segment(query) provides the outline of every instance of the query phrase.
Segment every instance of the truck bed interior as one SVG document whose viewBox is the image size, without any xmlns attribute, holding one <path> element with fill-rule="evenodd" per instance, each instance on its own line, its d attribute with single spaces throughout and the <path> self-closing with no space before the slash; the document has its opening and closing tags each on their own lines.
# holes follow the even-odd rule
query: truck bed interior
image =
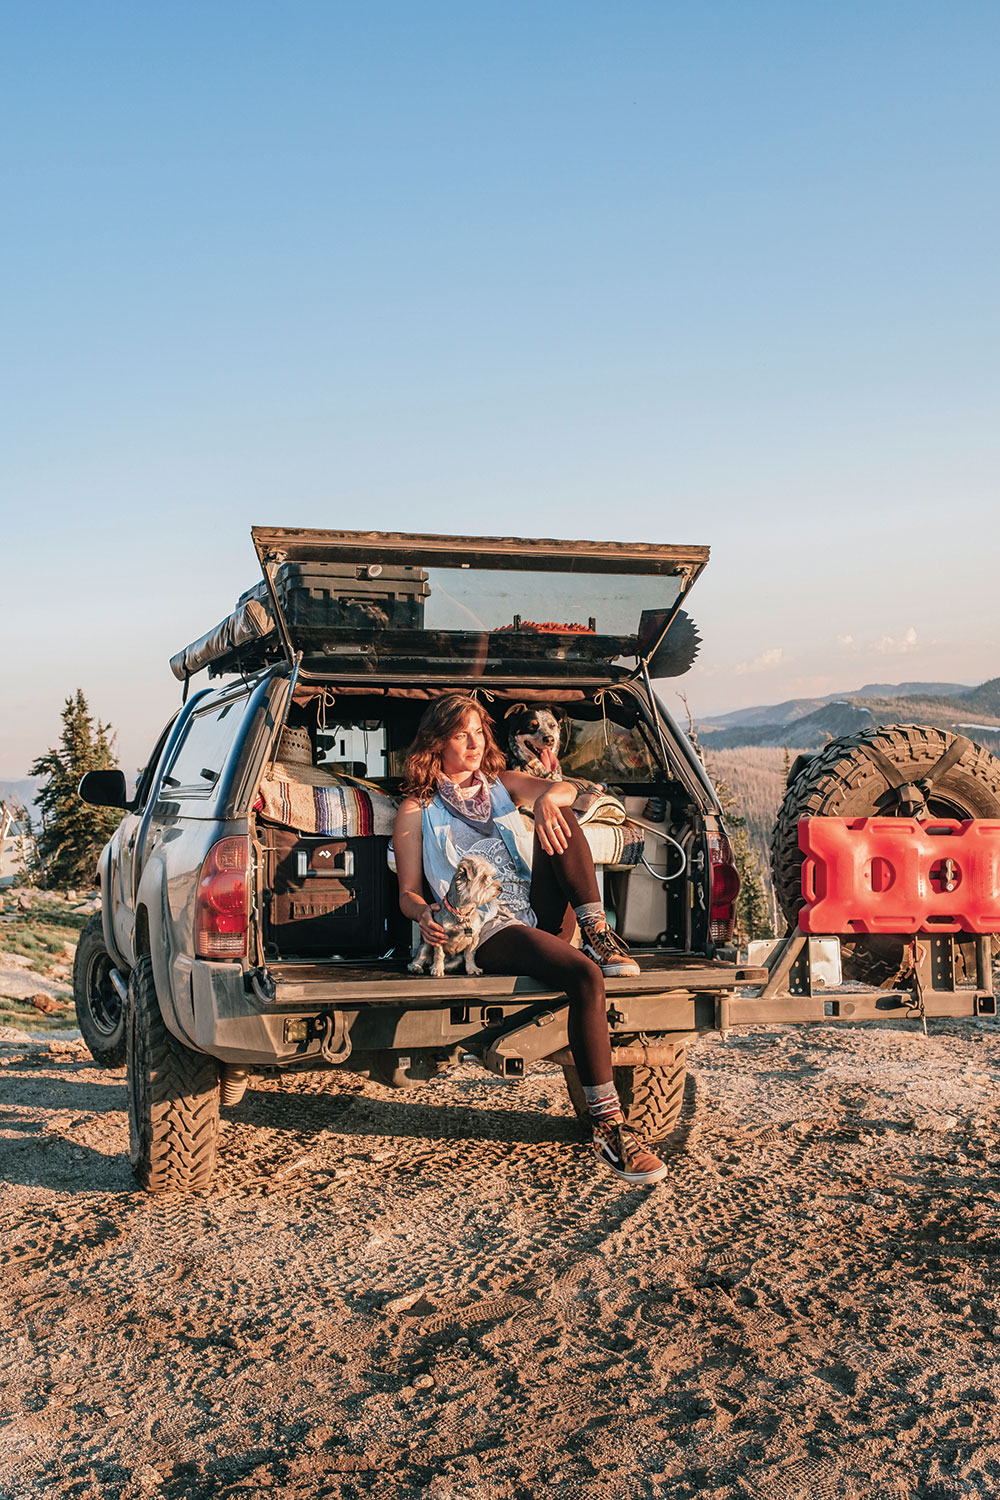
<svg viewBox="0 0 1000 1500">
<path fill-rule="evenodd" d="M 296 743 L 296 764 L 268 768 L 289 780 L 264 785 L 256 806 L 257 888 L 261 955 L 268 966 L 336 967 L 341 984 L 356 972 L 366 985 L 404 976 L 413 934 L 399 913 L 397 884 L 386 859 L 393 812 L 387 799 L 399 799 L 405 756 L 431 693 L 402 696 L 317 687 L 297 694 L 286 728 Z M 691 948 L 691 892 L 699 883 L 681 878 L 698 855 L 700 822 L 689 792 L 661 765 L 654 734 L 625 690 L 595 694 L 562 688 L 548 694 L 532 688 L 531 698 L 554 703 L 562 717 L 560 761 L 563 776 L 607 785 L 623 803 L 629 820 L 625 825 L 586 825 L 608 917 L 645 970 L 663 970 Z M 505 715 L 523 694 L 514 688 L 482 704 L 503 746 Z M 448 975 L 448 987 L 467 982 L 464 976 Z M 410 985 L 426 984 L 424 977 L 406 978 Z"/>
</svg>

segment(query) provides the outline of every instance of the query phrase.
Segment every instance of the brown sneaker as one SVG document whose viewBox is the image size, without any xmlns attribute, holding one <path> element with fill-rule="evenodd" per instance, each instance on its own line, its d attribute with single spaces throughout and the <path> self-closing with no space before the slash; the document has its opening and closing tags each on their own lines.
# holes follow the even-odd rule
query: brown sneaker
<svg viewBox="0 0 1000 1500">
<path fill-rule="evenodd" d="M 623 1181 L 636 1185 L 647 1185 L 663 1180 L 668 1170 L 666 1164 L 646 1148 L 641 1139 L 625 1120 L 624 1114 L 618 1113 L 593 1124 L 593 1150 L 598 1159 Z"/>
<path fill-rule="evenodd" d="M 606 977 L 635 977 L 641 973 L 638 963 L 629 955 L 627 946 L 609 926 L 599 928 L 587 927 L 581 929 L 581 951 L 599 966 Z"/>
</svg>

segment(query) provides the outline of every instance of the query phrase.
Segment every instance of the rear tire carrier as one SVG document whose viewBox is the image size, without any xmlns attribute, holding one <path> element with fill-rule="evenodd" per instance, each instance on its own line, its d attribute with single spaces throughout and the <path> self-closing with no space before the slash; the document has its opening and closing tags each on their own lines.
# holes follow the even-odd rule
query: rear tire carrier
<svg viewBox="0 0 1000 1500">
<path fill-rule="evenodd" d="M 771 838 L 771 860 L 774 889 L 779 904 L 790 925 L 797 926 L 798 913 L 804 902 L 801 887 L 803 856 L 798 843 L 799 818 L 817 816 L 849 818 L 902 815 L 908 810 L 899 795 L 930 778 L 925 807 L 931 817 L 961 819 L 1000 817 L 1000 761 L 983 748 L 934 726 L 893 725 L 878 727 L 834 740 L 813 757 L 796 759 Z M 845 979 L 880 984 L 896 975 L 903 957 L 904 939 L 892 936 L 868 935 L 841 941 Z"/>
</svg>

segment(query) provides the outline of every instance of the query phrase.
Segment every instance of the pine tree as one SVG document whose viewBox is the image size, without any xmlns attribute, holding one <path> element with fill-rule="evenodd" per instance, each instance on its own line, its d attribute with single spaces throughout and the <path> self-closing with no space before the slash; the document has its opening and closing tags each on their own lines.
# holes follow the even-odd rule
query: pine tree
<svg viewBox="0 0 1000 1500">
<path fill-rule="evenodd" d="M 67 699 L 61 715 L 63 726 L 58 749 L 51 749 L 33 763 L 30 774 L 44 779 L 37 797 L 42 817 L 42 828 L 37 838 L 38 854 L 44 870 L 45 882 L 50 888 L 93 884 L 100 850 L 118 825 L 122 814 L 116 809 L 96 807 L 83 802 L 77 793 L 80 780 L 86 771 L 118 767 L 110 726 L 94 720 L 82 691 L 78 689 L 74 697 Z"/>
<path fill-rule="evenodd" d="M 737 900 L 734 940 L 739 946 L 756 939 L 774 937 L 774 929 L 769 898 L 763 880 L 758 856 L 750 844 L 745 819 L 736 812 L 736 799 L 725 781 L 718 780 L 713 783 L 725 816 L 725 824 L 740 882 L 740 889 Z M 704 765 L 705 757 L 697 735 L 686 693 L 678 692 L 687 716 L 689 741 Z"/>
<path fill-rule="evenodd" d="M 774 932 L 769 902 L 756 853 L 750 844 L 745 819 L 736 812 L 735 798 L 725 781 L 716 781 L 716 790 L 725 815 L 725 824 L 741 884 L 737 900 L 734 940 L 740 947 L 753 940 L 772 937 Z"/>
</svg>

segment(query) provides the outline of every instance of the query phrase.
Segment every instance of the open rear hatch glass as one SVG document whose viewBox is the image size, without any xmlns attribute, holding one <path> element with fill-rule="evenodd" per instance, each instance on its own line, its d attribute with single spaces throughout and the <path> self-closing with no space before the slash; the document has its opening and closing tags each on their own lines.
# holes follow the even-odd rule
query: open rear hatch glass
<svg viewBox="0 0 1000 1500">
<path fill-rule="evenodd" d="M 555 675 L 582 683 L 609 680 L 613 661 L 649 655 L 709 558 L 705 546 L 444 536 L 254 527 L 251 532 L 264 580 L 242 596 L 232 617 L 173 661 L 179 678 L 207 664 L 219 673 L 301 653 L 302 675 L 425 682 L 457 675 L 515 681 Z"/>
<path fill-rule="evenodd" d="M 665 623 L 707 562 L 707 547 L 369 533 L 255 527 L 251 530 L 271 604 L 288 650 L 302 653 L 305 668 L 426 677 L 462 668 L 484 676 L 549 675 L 555 668 L 568 676 L 588 676 L 612 662 L 653 648 Z"/>
</svg>

